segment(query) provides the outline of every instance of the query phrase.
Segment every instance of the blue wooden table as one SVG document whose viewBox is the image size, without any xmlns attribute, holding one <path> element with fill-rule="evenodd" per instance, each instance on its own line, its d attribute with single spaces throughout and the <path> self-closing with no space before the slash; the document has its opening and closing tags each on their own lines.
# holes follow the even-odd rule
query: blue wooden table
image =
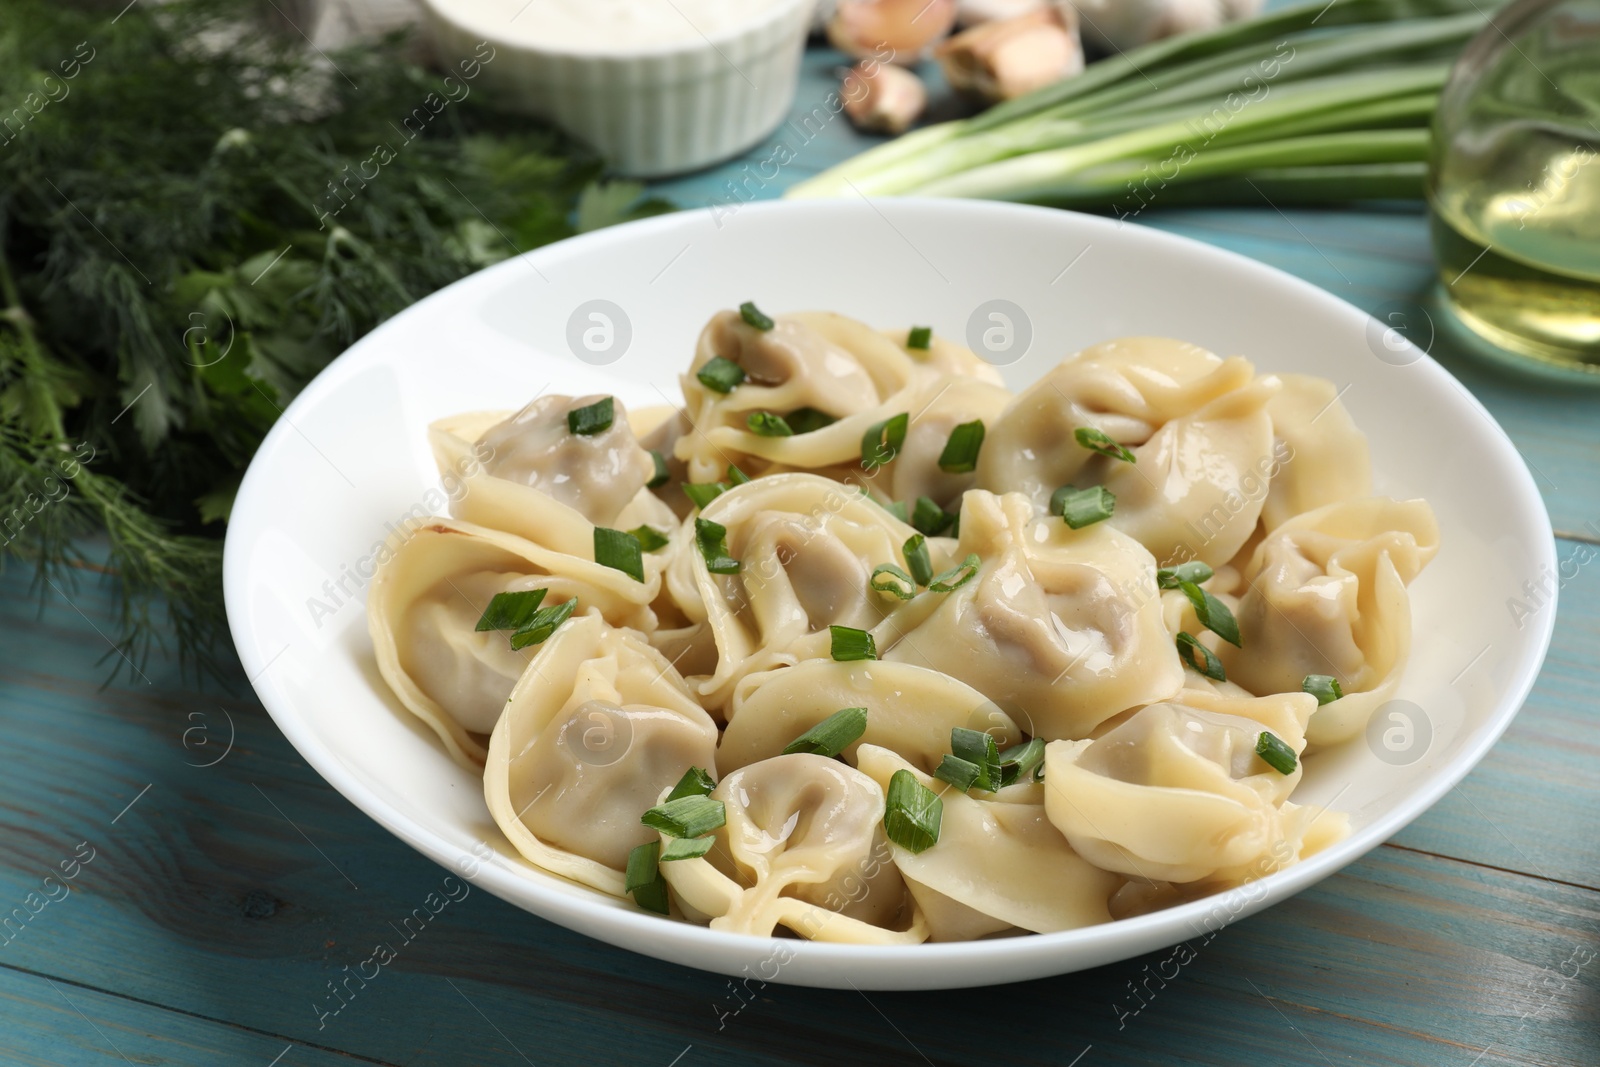
<svg viewBox="0 0 1600 1067">
<path fill-rule="evenodd" d="M 1067 977 L 978 991 L 866 995 L 771 986 L 736 997 L 729 980 L 643 958 L 581 938 L 476 891 L 440 914 L 373 980 L 337 1001 L 330 991 L 438 885 L 444 873 L 359 813 L 300 760 L 237 677 L 233 694 L 186 684 L 171 661 L 159 660 L 103 689 L 112 603 L 94 574 L 40 603 L 21 567 L 0 575 L 0 1064 L 510 1065 L 637 1064 L 647 1067 L 804 1064 L 1191 1064 L 1600 1065 L 1600 744 L 1593 701 L 1600 686 L 1600 567 L 1580 566 L 1562 591 L 1555 643 L 1539 684 L 1503 742 L 1457 790 L 1389 844 L 1305 894 L 1192 945 L 1196 957 L 1179 967 L 1170 951 Z M 1419 210 L 1284 212 L 1262 208 L 1152 213 L 1142 222 L 1240 251 L 1315 282 L 1366 309 L 1419 297 L 1433 280 L 1425 222 Z M 1554 517 L 1564 559 L 1600 540 L 1600 394 L 1538 385 L 1487 372 L 1438 341 L 1433 352 L 1488 405 L 1530 462 Z M 771 142 L 738 164 L 662 187 L 685 207 L 771 194 L 864 145 L 836 119 L 776 178 L 758 182 Z M 835 55 L 812 53 L 796 113 L 810 112 L 831 88 Z"/>
</svg>

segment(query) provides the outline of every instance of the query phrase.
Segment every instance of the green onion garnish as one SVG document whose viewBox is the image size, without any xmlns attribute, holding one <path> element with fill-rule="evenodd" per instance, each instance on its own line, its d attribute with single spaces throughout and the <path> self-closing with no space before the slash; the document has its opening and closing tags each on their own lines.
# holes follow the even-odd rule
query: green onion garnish
<svg viewBox="0 0 1600 1067">
<path fill-rule="evenodd" d="M 1256 754 L 1266 763 L 1281 774 L 1286 775 L 1292 774 L 1297 765 L 1297 756 L 1290 746 L 1272 733 L 1263 731 L 1259 736 L 1255 749 Z"/>
<path fill-rule="evenodd" d="M 718 393 L 726 394 L 745 380 L 745 371 L 736 364 L 720 356 L 715 356 L 701 367 L 695 376 L 706 388 Z"/>
<path fill-rule="evenodd" d="M 644 552 L 654 552 L 664 547 L 670 543 L 669 538 L 649 525 L 642 525 L 628 532 L 639 544 Z"/>
<path fill-rule="evenodd" d="M 843 750 L 861 738 L 865 732 L 868 716 L 868 709 L 864 707 L 850 707 L 838 711 L 803 733 L 782 750 L 783 755 L 806 753 L 825 756 L 830 758 L 839 756 Z"/>
<path fill-rule="evenodd" d="M 687 796 L 705 796 L 714 789 L 714 784 L 708 772 L 699 767 L 691 766 L 669 793 L 664 802 L 677 800 Z"/>
<path fill-rule="evenodd" d="M 813 432 L 831 425 L 837 420 L 832 416 L 812 408 L 807 407 L 798 409 L 788 414 L 786 421 L 796 435 Z"/>
<path fill-rule="evenodd" d="M 870 427 L 862 437 L 862 465 L 865 469 L 872 470 L 893 461 L 903 447 L 909 423 L 909 413 L 901 413 Z"/>
<path fill-rule="evenodd" d="M 946 593 L 951 592 L 963 586 L 975 578 L 981 563 L 980 557 L 975 554 L 969 554 L 962 563 L 932 578 L 927 587 L 931 592 Z"/>
<path fill-rule="evenodd" d="M 892 501 L 888 503 L 879 505 L 887 512 L 903 523 L 908 522 L 909 518 L 907 506 L 904 501 Z"/>
<path fill-rule="evenodd" d="M 642 543 L 633 533 L 600 527 L 595 527 L 593 535 L 593 546 L 595 561 L 604 566 L 618 570 L 642 583 L 645 579 L 641 553 Z"/>
<path fill-rule="evenodd" d="M 660 844 L 658 840 L 642 844 L 632 849 L 628 856 L 625 875 L 625 891 L 632 895 L 637 905 L 646 910 L 665 915 L 669 914 L 667 885 L 659 870 Z"/>
<path fill-rule="evenodd" d="M 973 785 L 988 792 L 998 789 L 1002 775 L 1001 762 L 996 742 L 992 736 L 984 732 L 959 727 L 951 730 L 951 745 L 954 756 L 977 767 L 979 772 Z"/>
<path fill-rule="evenodd" d="M 694 795 L 667 801 L 648 810 L 641 818 L 642 823 L 671 837 L 684 838 L 700 837 L 724 825 L 726 821 L 726 811 L 724 803 L 706 796 Z"/>
<path fill-rule="evenodd" d="M 941 761 L 933 776 L 946 782 L 963 792 L 970 790 L 977 782 L 982 772 L 979 766 L 967 760 L 951 754 L 947 754 L 942 757 Z"/>
<path fill-rule="evenodd" d="M 1231 610 L 1217 597 L 1190 581 L 1181 581 L 1179 586 L 1194 607 L 1198 619 L 1202 625 L 1236 647 L 1242 647 L 1238 624 Z"/>
<path fill-rule="evenodd" d="M 1000 753 L 1002 787 L 1010 785 L 1019 780 L 1036 780 L 1042 776 L 1042 768 L 1045 755 L 1045 740 L 1036 737 L 1023 744 L 1015 746 Z"/>
<path fill-rule="evenodd" d="M 1226 681 L 1225 671 L 1219 658 L 1188 632 L 1181 632 L 1177 635 L 1176 642 L 1178 653 L 1188 666 L 1200 673 L 1216 681 Z M 1197 655 L 1203 658 L 1200 663 L 1196 659 Z"/>
<path fill-rule="evenodd" d="M 1101 485 L 1087 489 L 1073 491 L 1063 496 L 1061 513 L 1067 525 L 1073 529 L 1079 529 L 1107 519 L 1113 514 L 1115 507 L 1115 496 Z"/>
<path fill-rule="evenodd" d="M 918 585 L 927 586 L 933 579 L 933 570 L 924 534 L 915 534 L 903 544 L 902 552 L 912 577 Z"/>
<path fill-rule="evenodd" d="M 526 647 L 544 642 L 572 615 L 577 606 L 577 598 L 572 598 L 558 605 L 540 608 L 532 617 L 527 624 L 513 633 L 510 638 L 510 645 L 513 650 L 519 650 Z"/>
<path fill-rule="evenodd" d="M 1074 432 L 1075 439 L 1080 446 L 1107 457 L 1131 463 L 1136 463 L 1136 457 L 1127 449 L 1115 441 L 1102 431 L 1088 427 L 1079 427 Z"/>
<path fill-rule="evenodd" d="M 742 566 L 739 561 L 731 558 L 726 542 L 726 529 L 723 525 L 696 517 L 695 523 L 697 544 L 708 570 L 714 574 L 738 574 Z"/>
<path fill-rule="evenodd" d="M 567 418 L 569 431 L 576 435 L 590 436 L 599 434 L 609 429 L 614 422 L 614 398 L 605 397 L 593 404 L 568 411 Z"/>
<path fill-rule="evenodd" d="M 793 435 L 794 431 L 782 416 L 768 412 L 753 412 L 748 416 L 746 424 L 749 431 L 763 437 L 788 437 Z"/>
<path fill-rule="evenodd" d="M 650 481 L 646 483 L 646 487 L 654 489 L 666 484 L 670 479 L 670 472 L 665 458 L 661 452 L 656 450 L 650 450 L 649 454 L 652 458 L 654 464 L 655 472 Z"/>
<path fill-rule="evenodd" d="M 863 630 L 837 625 L 830 625 L 831 659 L 840 662 L 874 660 L 878 658 L 874 639 L 871 633 Z"/>
<path fill-rule="evenodd" d="M 874 591 L 891 595 L 902 601 L 909 601 L 916 595 L 918 583 L 903 569 L 893 564 L 883 564 L 876 567 L 871 574 L 869 584 Z"/>
<path fill-rule="evenodd" d="M 1063 515 L 1066 500 L 1078 492 L 1075 486 L 1067 485 L 1061 487 L 1054 491 L 1049 501 L 1048 510 L 1049 515 L 1059 517 Z"/>
<path fill-rule="evenodd" d="M 942 815 L 942 800 L 919 782 L 912 772 L 903 769 L 895 772 L 890 781 L 883 823 L 888 839 L 913 853 L 920 853 L 933 846 L 939 838 Z"/>
<path fill-rule="evenodd" d="M 740 314 L 743 321 L 752 328 L 764 332 L 771 331 L 776 325 L 773 319 L 761 312 L 754 303 L 746 301 L 740 305 Z"/>
<path fill-rule="evenodd" d="M 929 350 L 933 331 L 931 327 L 913 327 L 909 330 L 906 345 L 907 349 L 922 350 Z"/>
<path fill-rule="evenodd" d="M 528 624 L 547 594 L 548 589 L 540 588 L 518 592 L 503 592 L 494 596 L 476 624 L 475 631 L 517 630 Z"/>
<path fill-rule="evenodd" d="M 738 467 L 730 463 L 727 468 L 725 473 L 726 483 L 729 488 L 740 485 L 749 483 L 752 479 L 747 475 Z"/>
<path fill-rule="evenodd" d="M 1170 568 L 1162 568 L 1157 571 L 1158 586 L 1162 589 L 1177 590 L 1182 582 L 1201 583 L 1213 577 L 1214 573 L 1211 567 L 1198 560 L 1191 560 Z"/>
<path fill-rule="evenodd" d="M 951 526 L 956 517 L 946 512 L 931 498 L 924 496 L 918 498 L 912 511 L 910 524 L 916 529 L 928 536 L 938 536 Z"/>
<path fill-rule="evenodd" d="M 1335 677 L 1324 675 L 1307 675 L 1303 681 L 1301 691 L 1316 696 L 1319 707 L 1340 699 L 1344 696 L 1341 685 Z"/>
<path fill-rule="evenodd" d="M 975 471 L 979 452 L 985 437 L 985 425 L 980 419 L 958 425 L 954 428 L 938 460 L 939 468 L 948 473 L 966 473 Z"/>
<path fill-rule="evenodd" d="M 659 862 L 665 862 L 696 858 L 703 856 L 712 848 L 715 842 L 714 834 L 691 838 L 677 838 L 670 840 L 660 854 Z"/>
<path fill-rule="evenodd" d="M 720 482 L 713 483 L 686 483 L 681 487 L 684 493 L 696 507 L 703 510 L 708 504 L 728 489 L 728 484 Z"/>
</svg>

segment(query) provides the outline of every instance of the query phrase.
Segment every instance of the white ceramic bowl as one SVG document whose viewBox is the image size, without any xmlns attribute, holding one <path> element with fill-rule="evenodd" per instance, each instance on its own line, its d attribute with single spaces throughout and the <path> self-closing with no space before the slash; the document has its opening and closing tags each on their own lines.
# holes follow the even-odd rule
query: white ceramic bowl
<svg viewBox="0 0 1600 1067">
<path fill-rule="evenodd" d="M 436 861 L 473 875 L 480 886 L 531 912 L 619 946 L 706 970 L 767 976 L 778 960 L 778 982 L 870 989 L 913 989 L 988 984 L 1074 971 L 1153 950 L 1281 899 L 1340 869 L 1413 820 L 1469 772 L 1508 725 L 1533 683 L 1552 633 L 1553 604 L 1518 626 L 1504 605 L 1556 561 L 1547 512 L 1517 451 L 1485 410 L 1440 366 L 1327 292 L 1239 256 L 1160 232 L 1062 211 L 967 201 L 860 200 L 760 203 L 719 219 L 698 211 L 638 222 L 563 242 L 485 271 L 428 298 L 375 331 L 325 370 L 293 403 L 263 444 L 238 493 L 225 552 L 226 607 L 241 658 L 264 704 L 308 763 L 375 820 Z M 1139 918 L 1075 931 L 978 942 L 882 948 L 747 938 L 659 918 L 541 872 L 518 858 L 489 818 L 478 783 L 390 698 L 374 667 L 359 590 L 375 543 L 414 505 L 443 506 L 423 427 L 445 413 L 515 406 L 542 389 L 565 394 L 613 392 L 633 406 L 672 397 L 700 325 L 714 311 L 752 298 L 767 310 L 833 309 L 885 327 L 920 323 L 962 337 L 976 308 L 995 297 L 1013 301 L 1031 321 L 1031 346 L 1005 373 L 1019 387 L 1083 345 L 1134 332 L 1172 335 L 1254 360 L 1262 370 L 1313 372 L 1345 385 L 1344 401 L 1371 439 L 1380 492 L 1429 498 L 1438 514 L 1444 546 L 1413 587 L 1416 645 L 1401 693 L 1432 738 L 1399 761 L 1360 741 L 1311 757 L 1295 799 L 1349 810 L 1356 832 L 1337 846 L 1235 893 Z"/>
<path fill-rule="evenodd" d="M 491 55 L 481 66 L 480 85 L 499 106 L 548 119 L 594 147 L 618 173 L 653 178 L 696 170 L 732 157 L 754 146 L 780 123 L 794 99 L 800 60 L 816 0 L 777 0 L 747 23 L 723 32 L 660 44 L 590 49 L 528 45 L 510 24 L 526 0 L 505 0 L 506 13 L 477 4 L 464 9 L 450 0 L 423 0 L 438 61 L 453 72 L 461 61 Z"/>
</svg>

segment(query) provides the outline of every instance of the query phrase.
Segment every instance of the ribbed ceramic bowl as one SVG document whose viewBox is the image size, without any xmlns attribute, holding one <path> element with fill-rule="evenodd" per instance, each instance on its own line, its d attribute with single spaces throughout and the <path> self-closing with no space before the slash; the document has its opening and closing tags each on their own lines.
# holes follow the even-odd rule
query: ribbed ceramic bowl
<svg viewBox="0 0 1600 1067">
<path fill-rule="evenodd" d="M 619 174 L 653 178 L 696 170 L 732 157 L 755 145 L 779 124 L 794 99 L 800 60 L 816 0 L 778 0 L 747 23 L 722 32 L 683 41 L 621 50 L 542 47 L 525 43 L 511 23 L 521 4 L 507 0 L 507 18 L 464 11 L 450 0 L 423 0 L 438 62 L 453 70 L 461 60 L 493 54 L 481 67 L 480 84 L 497 105 L 547 119 L 593 146 Z"/>
<path fill-rule="evenodd" d="M 1072 213 L 982 202 L 859 200 L 746 205 L 731 216 L 691 212 L 630 224 L 567 241 L 485 271 L 428 298 L 375 331 L 330 366 L 293 403 L 263 444 L 237 495 L 225 553 L 226 606 L 238 650 L 263 702 L 303 757 L 348 798 L 407 843 L 506 900 L 557 923 L 644 954 L 729 974 L 750 973 L 798 984 L 869 989 L 914 989 L 989 984 L 1067 972 L 1153 951 L 1281 900 L 1352 862 L 1430 807 L 1480 760 L 1514 716 L 1536 677 L 1553 629 L 1554 604 L 1518 621 L 1505 609 L 1525 581 L 1555 570 L 1554 543 L 1544 506 L 1518 453 L 1485 409 L 1433 360 L 1327 292 L 1243 257 L 1156 231 Z M 362 599 L 375 545 L 414 507 L 444 508 L 424 427 L 449 412 L 513 407 L 536 393 L 615 393 L 633 408 L 673 398 L 699 328 L 714 311 L 749 299 L 769 311 L 830 308 L 884 327 L 920 323 L 957 338 L 994 325 L 995 300 L 1010 301 L 1011 347 L 995 358 L 1018 388 L 1083 346 L 1122 334 L 1166 334 L 1252 359 L 1260 369 L 1329 376 L 1371 441 L 1379 492 L 1430 499 L 1442 532 L 1441 552 L 1413 586 L 1415 646 L 1403 686 L 1406 723 L 1388 718 L 1367 738 L 1310 757 L 1294 799 L 1349 811 L 1355 833 L 1340 844 L 1243 889 L 1155 914 L 1075 931 L 986 941 L 886 948 L 742 937 L 663 919 L 539 871 L 518 857 L 489 817 L 478 778 L 460 769 L 388 693 L 375 668 Z"/>
</svg>

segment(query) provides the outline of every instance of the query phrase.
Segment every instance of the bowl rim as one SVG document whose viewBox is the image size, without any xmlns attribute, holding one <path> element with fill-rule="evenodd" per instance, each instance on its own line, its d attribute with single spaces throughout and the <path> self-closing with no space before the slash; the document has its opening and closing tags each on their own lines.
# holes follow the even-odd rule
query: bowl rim
<svg viewBox="0 0 1600 1067">
<path fill-rule="evenodd" d="M 1426 779 L 1412 796 L 1313 856 L 1235 888 L 1150 913 L 1074 930 L 978 941 L 872 946 L 754 937 L 661 918 L 623 903 L 529 878 L 507 857 L 480 863 L 439 833 L 393 810 L 324 746 L 264 669 L 272 664 L 257 643 L 249 609 L 245 531 L 230 523 L 223 556 L 226 611 L 241 661 L 262 703 L 299 754 L 340 793 L 390 832 L 436 862 L 465 874 L 473 884 L 549 921 L 614 945 L 689 967 L 712 968 L 691 958 L 712 951 L 732 969 L 764 947 L 782 945 L 830 970 L 828 978 L 781 975 L 770 981 L 843 989 L 950 989 L 990 983 L 984 964 L 1016 973 L 1016 982 L 1079 969 L 1074 960 L 1089 958 L 1088 966 L 1131 956 L 1121 946 L 1135 941 L 1147 951 L 1187 940 L 1224 897 L 1243 895 L 1224 926 L 1307 888 L 1360 859 L 1432 807 L 1478 765 L 1519 713 L 1543 666 L 1554 631 L 1557 603 L 1537 615 L 1526 654 L 1495 700 L 1495 712 L 1449 763 L 1425 767 Z M 976 200 L 898 198 L 872 202 L 875 212 L 963 212 L 1038 232 L 1066 217 L 1075 225 L 1159 248 L 1179 246 L 1210 257 L 1247 284 L 1256 279 L 1291 288 L 1329 313 L 1376 324 L 1369 314 L 1322 288 L 1248 256 L 1180 235 L 1059 209 Z M 1411 368 L 1431 378 L 1428 390 L 1453 393 L 1489 425 L 1484 429 L 1519 496 L 1501 505 L 1521 510 L 1542 536 L 1529 550 L 1535 568 L 1557 565 L 1556 545 L 1547 507 L 1519 450 L 1485 406 L 1437 361 L 1405 340 L 1418 357 Z M 386 331 L 402 327 L 409 309 L 382 324 L 329 364 L 290 404 L 266 436 L 240 484 L 238 502 L 253 502 L 280 443 L 293 435 L 292 423 L 349 375 L 381 358 Z M 700 208 L 627 223 L 547 245 L 467 276 L 412 305 L 452 299 L 452 292 L 524 266 L 626 244 L 638 235 L 716 220 L 715 208 Z M 853 200 L 775 200 L 741 205 L 740 212 L 755 215 L 825 213 L 856 208 Z M 880 971 L 851 974 L 851 966 Z"/>
</svg>

